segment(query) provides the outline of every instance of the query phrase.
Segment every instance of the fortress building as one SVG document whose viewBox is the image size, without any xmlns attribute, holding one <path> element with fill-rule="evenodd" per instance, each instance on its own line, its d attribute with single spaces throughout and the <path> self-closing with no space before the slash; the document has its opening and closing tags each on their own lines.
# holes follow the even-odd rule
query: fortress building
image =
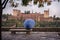
<svg viewBox="0 0 60 40">
<path fill-rule="evenodd" d="M 53 18 L 51 17 L 49 17 L 49 10 L 44 10 L 44 13 L 43 14 L 39 13 L 31 13 L 25 14 L 27 13 L 21 13 L 21 11 L 16 9 L 13 9 L 13 19 L 15 17 L 17 19 L 21 20 L 30 19 L 30 18 L 35 20 L 38 21 L 53 21 Z"/>
</svg>

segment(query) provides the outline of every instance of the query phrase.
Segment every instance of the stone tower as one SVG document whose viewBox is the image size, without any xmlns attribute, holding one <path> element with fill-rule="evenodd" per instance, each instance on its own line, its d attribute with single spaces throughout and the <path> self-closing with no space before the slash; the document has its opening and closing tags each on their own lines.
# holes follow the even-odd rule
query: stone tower
<svg viewBox="0 0 60 40">
<path fill-rule="evenodd" d="M 44 18 L 48 18 L 49 16 L 49 10 L 44 10 Z"/>
<path fill-rule="evenodd" d="M 20 10 L 14 9 L 13 10 L 13 16 L 18 16 L 18 15 L 20 12 Z"/>
</svg>

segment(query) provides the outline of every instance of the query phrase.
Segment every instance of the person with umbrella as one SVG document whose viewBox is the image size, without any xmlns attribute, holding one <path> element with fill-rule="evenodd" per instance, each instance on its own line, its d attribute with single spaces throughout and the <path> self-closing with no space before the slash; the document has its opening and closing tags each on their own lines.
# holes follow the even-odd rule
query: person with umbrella
<svg viewBox="0 0 60 40">
<path fill-rule="evenodd" d="M 35 21 L 32 19 L 26 19 L 24 22 L 24 27 L 25 27 L 27 31 L 26 34 L 30 34 L 31 29 L 35 26 Z"/>
</svg>

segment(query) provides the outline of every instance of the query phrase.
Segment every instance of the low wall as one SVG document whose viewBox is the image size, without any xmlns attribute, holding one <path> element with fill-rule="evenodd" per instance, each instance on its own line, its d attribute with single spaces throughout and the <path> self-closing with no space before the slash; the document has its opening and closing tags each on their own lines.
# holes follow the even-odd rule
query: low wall
<svg viewBox="0 0 60 40">
<path fill-rule="evenodd" d="M 60 32 L 60 27 L 42 27 L 38 28 L 33 28 L 32 31 L 35 32 Z M 9 31 L 9 29 L 26 29 L 24 28 L 16 27 L 18 28 L 14 27 L 1 27 L 1 31 Z"/>
</svg>

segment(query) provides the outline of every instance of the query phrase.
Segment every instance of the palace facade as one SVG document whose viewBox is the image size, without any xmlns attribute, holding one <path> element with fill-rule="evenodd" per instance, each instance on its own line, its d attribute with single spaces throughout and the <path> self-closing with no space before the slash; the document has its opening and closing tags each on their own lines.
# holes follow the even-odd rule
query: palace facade
<svg viewBox="0 0 60 40">
<path fill-rule="evenodd" d="M 19 10 L 15 9 L 13 9 L 13 17 L 12 15 L 9 19 L 13 18 L 21 20 L 29 19 L 33 19 L 37 21 L 53 21 L 53 18 L 51 17 L 49 17 L 49 10 L 44 10 L 44 13 L 43 14 L 39 13 L 31 13 L 25 14 L 27 13 L 23 13 Z"/>
</svg>

